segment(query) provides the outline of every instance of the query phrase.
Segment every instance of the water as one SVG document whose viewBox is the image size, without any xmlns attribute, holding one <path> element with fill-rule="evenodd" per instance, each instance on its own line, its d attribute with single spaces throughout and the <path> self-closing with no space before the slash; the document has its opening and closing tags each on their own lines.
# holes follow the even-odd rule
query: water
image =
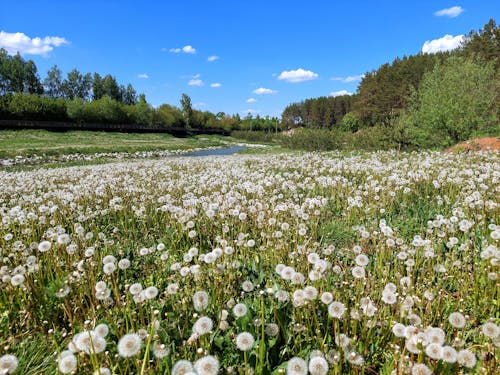
<svg viewBox="0 0 500 375">
<path fill-rule="evenodd" d="M 225 156 L 234 154 L 239 151 L 245 149 L 245 147 L 243 146 L 233 146 L 229 147 L 220 149 L 214 149 L 200 150 L 189 152 L 182 155 L 184 156 L 188 156 L 192 157 L 193 156 L 197 157 L 204 156 Z"/>
</svg>

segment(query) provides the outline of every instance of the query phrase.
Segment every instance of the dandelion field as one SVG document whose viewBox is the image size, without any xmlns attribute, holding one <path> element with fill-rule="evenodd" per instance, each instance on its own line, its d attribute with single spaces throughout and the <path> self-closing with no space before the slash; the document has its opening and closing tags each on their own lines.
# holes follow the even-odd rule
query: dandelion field
<svg viewBox="0 0 500 375">
<path fill-rule="evenodd" d="M 0 372 L 26 374 L 298 374 L 495 374 L 500 368 L 499 246 L 500 232 L 500 161 L 497 153 L 470 153 L 466 154 L 377 152 L 373 153 L 311 153 L 192 158 L 173 158 L 18 172 L 0 172 L 0 277 Z"/>
</svg>

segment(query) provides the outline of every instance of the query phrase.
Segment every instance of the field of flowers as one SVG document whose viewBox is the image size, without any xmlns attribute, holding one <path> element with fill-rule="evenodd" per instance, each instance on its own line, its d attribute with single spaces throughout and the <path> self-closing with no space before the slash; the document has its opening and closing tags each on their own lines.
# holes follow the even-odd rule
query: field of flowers
<svg viewBox="0 0 500 375">
<path fill-rule="evenodd" d="M 0 172 L 0 341 L 0 373 L 39 374 L 265 374 L 423 374 L 498 373 L 500 364 L 499 248 L 500 230 L 500 161 L 498 153 L 470 153 L 466 154 L 377 152 L 348 154 L 330 153 L 281 154 L 151 160 L 18 172 Z"/>
</svg>

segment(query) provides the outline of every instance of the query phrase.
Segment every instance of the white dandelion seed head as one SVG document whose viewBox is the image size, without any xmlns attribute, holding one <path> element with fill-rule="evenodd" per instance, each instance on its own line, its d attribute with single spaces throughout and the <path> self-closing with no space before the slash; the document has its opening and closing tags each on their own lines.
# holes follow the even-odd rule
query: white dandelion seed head
<svg viewBox="0 0 500 375">
<path fill-rule="evenodd" d="M 192 329 L 193 333 L 194 333 L 200 336 L 210 333 L 213 327 L 213 323 L 212 319 L 206 316 L 203 316 L 198 319 L 194 324 Z"/>
<path fill-rule="evenodd" d="M 196 361 L 194 365 L 194 369 L 198 375 L 215 375 L 218 373 L 220 365 L 219 362 L 214 356 L 209 355 L 204 357 L 203 357 Z"/>
<path fill-rule="evenodd" d="M 58 368 L 61 373 L 66 374 L 72 373 L 76 368 L 77 366 L 77 359 L 75 355 L 71 354 L 68 354 L 63 357 L 59 357 L 58 362 Z"/>
<path fill-rule="evenodd" d="M 344 304 L 340 302 L 336 301 L 333 301 L 328 307 L 328 311 L 329 315 L 333 318 L 341 318 L 344 314 L 346 309 Z"/>
<path fill-rule="evenodd" d="M 207 292 L 203 291 L 199 291 L 195 292 L 192 298 L 194 307 L 195 310 L 199 312 L 205 310 L 208 306 L 209 300 L 209 296 Z"/>
<path fill-rule="evenodd" d="M 465 367 L 467 368 L 471 368 L 475 367 L 477 360 L 475 355 L 471 350 L 467 349 L 461 349 L 457 354 L 457 361 L 460 365 Z"/>
<path fill-rule="evenodd" d="M 246 315 L 248 310 L 246 305 L 243 303 L 238 303 L 233 307 L 232 311 L 235 317 L 238 318 L 242 317 Z"/>
<path fill-rule="evenodd" d="M 243 332 L 239 334 L 238 334 L 236 338 L 236 345 L 239 350 L 243 351 L 247 351 L 251 350 L 254 344 L 255 340 L 252 334 L 248 332 Z"/>
<path fill-rule="evenodd" d="M 310 375 L 326 375 L 328 372 L 329 367 L 327 362 L 326 359 L 321 356 L 316 356 L 314 357 L 310 358 L 308 367 Z"/>
<path fill-rule="evenodd" d="M 466 323 L 466 319 L 465 319 L 464 315 L 459 312 L 454 312 L 450 314 L 448 318 L 449 323 L 455 328 L 460 328 L 458 329 L 465 327 Z"/>
<path fill-rule="evenodd" d="M 19 363 L 17 357 L 11 354 L 6 354 L 0 357 L 0 373 L 3 374 L 10 374 L 15 372 L 17 368 Z"/>
<path fill-rule="evenodd" d="M 308 371 L 308 369 L 307 362 L 303 359 L 299 357 L 293 357 L 288 361 L 286 369 L 286 375 L 307 375 Z"/>
<path fill-rule="evenodd" d="M 186 360 L 179 360 L 173 365 L 172 370 L 172 375 L 185 375 L 189 373 L 193 372 L 194 368 L 191 362 Z"/>
<path fill-rule="evenodd" d="M 117 349 L 120 356 L 125 357 L 132 357 L 136 355 L 140 352 L 142 341 L 139 335 L 134 333 L 129 333 L 121 337 L 118 343 Z"/>
</svg>

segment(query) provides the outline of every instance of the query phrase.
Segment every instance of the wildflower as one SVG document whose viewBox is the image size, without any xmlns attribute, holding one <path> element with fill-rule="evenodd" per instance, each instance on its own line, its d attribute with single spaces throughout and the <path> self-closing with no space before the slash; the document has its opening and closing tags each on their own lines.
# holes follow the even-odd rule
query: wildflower
<svg viewBox="0 0 500 375">
<path fill-rule="evenodd" d="M 326 359 L 320 356 L 315 356 L 310 359 L 308 369 L 309 367 L 309 373 L 312 375 L 326 375 L 328 372 L 329 367 L 327 362 Z"/>
<path fill-rule="evenodd" d="M 215 375 L 218 373 L 220 365 L 219 362 L 214 356 L 209 355 L 204 357 L 203 357 L 196 361 L 194 365 L 195 372 L 199 375 Z"/>
<path fill-rule="evenodd" d="M 405 337 L 406 332 L 406 328 L 403 324 L 399 323 L 397 323 L 393 326 L 392 330 L 393 334 L 397 337 Z"/>
<path fill-rule="evenodd" d="M 167 286 L 167 292 L 169 295 L 173 295 L 177 293 L 179 288 L 178 284 L 176 283 L 172 283 Z"/>
<path fill-rule="evenodd" d="M 188 373 L 193 372 L 194 369 L 192 363 L 186 360 L 180 360 L 176 362 L 172 368 L 172 375 L 184 375 Z"/>
<path fill-rule="evenodd" d="M 441 328 L 433 327 L 429 327 L 425 332 L 429 343 L 435 343 L 441 345 L 443 345 L 445 341 L 445 333 Z"/>
<path fill-rule="evenodd" d="M 277 324 L 273 323 L 267 323 L 265 327 L 265 334 L 272 337 L 277 336 L 279 332 L 279 327 Z"/>
<path fill-rule="evenodd" d="M 102 367 L 95 371 L 94 371 L 93 375 L 111 375 L 111 370 L 110 372 L 109 368 Z"/>
<path fill-rule="evenodd" d="M 420 363 L 412 366 L 411 373 L 413 375 L 432 375 L 432 371 L 430 370 L 428 366 L 422 363 Z"/>
<path fill-rule="evenodd" d="M 253 335 L 248 332 L 243 332 L 239 334 L 238 334 L 236 338 L 236 345 L 239 350 L 243 351 L 247 351 L 251 350 L 253 346 L 255 341 Z"/>
<path fill-rule="evenodd" d="M 308 367 L 306 361 L 301 358 L 297 357 L 293 357 L 288 361 L 286 371 L 286 375 L 307 375 L 308 371 Z"/>
<path fill-rule="evenodd" d="M 456 328 L 460 328 L 458 329 L 465 327 L 466 321 L 465 317 L 459 312 L 454 312 L 449 315 L 448 320 L 451 325 Z"/>
<path fill-rule="evenodd" d="M 105 263 L 103 266 L 103 272 L 108 275 L 112 274 L 116 269 L 116 265 L 113 263 Z"/>
<path fill-rule="evenodd" d="M 138 334 L 133 333 L 129 333 L 131 334 L 126 334 L 119 340 L 118 345 L 118 351 L 120 356 L 125 357 L 130 357 L 134 356 L 140 352 L 142 341 Z"/>
<path fill-rule="evenodd" d="M 121 270 L 125 270 L 129 268 L 131 265 L 130 259 L 124 258 L 118 262 L 118 266 Z"/>
<path fill-rule="evenodd" d="M 109 329 L 107 325 L 103 323 L 100 324 L 99 324 L 95 327 L 94 331 L 97 335 L 101 337 L 105 337 L 108 335 L 109 331 Z"/>
<path fill-rule="evenodd" d="M 250 292 L 254 290 L 254 286 L 252 282 L 247 280 L 242 283 L 242 289 L 246 292 Z"/>
<path fill-rule="evenodd" d="M 116 263 L 116 258 L 112 255 L 106 255 L 102 260 L 103 265 L 104 264 L 111 263 Z"/>
<path fill-rule="evenodd" d="M 58 361 L 58 367 L 60 372 L 64 374 L 68 374 L 72 372 L 76 369 L 77 363 L 77 359 L 75 355 L 71 353 L 65 353 L 64 356 L 59 356 Z"/>
<path fill-rule="evenodd" d="M 317 298 L 318 294 L 318 293 L 317 289 L 313 286 L 306 286 L 303 291 L 304 291 L 304 298 L 310 300 L 314 300 Z"/>
<path fill-rule="evenodd" d="M 482 325 L 481 330 L 484 335 L 489 338 L 494 339 L 500 335 L 500 327 L 495 324 L 496 323 L 491 322 L 487 322 Z"/>
<path fill-rule="evenodd" d="M 333 301 L 333 297 L 332 293 L 328 292 L 323 292 L 321 296 L 321 302 L 327 305 L 328 305 Z"/>
<path fill-rule="evenodd" d="M 328 311 L 329 315 L 333 318 L 341 318 L 343 315 L 345 311 L 345 305 L 342 303 L 337 301 L 333 301 L 328 307 Z"/>
<path fill-rule="evenodd" d="M 462 349 L 464 350 L 460 350 L 457 354 L 457 362 L 461 365 L 468 368 L 473 368 L 476 364 L 477 359 L 475 355 L 471 350 L 467 349 Z"/>
<path fill-rule="evenodd" d="M 239 303 L 235 305 L 232 310 L 236 318 L 239 318 L 245 316 L 247 313 L 247 307 L 246 305 L 242 303 Z"/>
<path fill-rule="evenodd" d="M 10 281 L 13 286 L 19 286 L 23 284 L 25 280 L 25 279 L 24 275 L 20 274 L 17 274 L 11 277 Z"/>
<path fill-rule="evenodd" d="M 16 356 L 10 354 L 6 354 L 0 357 L 0 373 L 3 374 L 10 374 L 14 372 L 17 369 L 18 365 L 18 360 Z"/>
<path fill-rule="evenodd" d="M 198 319 L 195 323 L 192 329 L 194 334 L 195 333 L 199 335 L 199 336 L 210 333 L 213 327 L 213 320 L 206 316 L 203 316 Z"/>
<path fill-rule="evenodd" d="M 51 247 L 51 243 L 48 241 L 41 241 L 38 246 L 38 250 L 41 252 L 45 252 L 49 251 Z"/>
<path fill-rule="evenodd" d="M 167 357 L 170 353 L 170 348 L 164 344 L 161 344 L 157 341 L 155 341 L 153 345 L 153 354 L 154 354 L 156 358 L 161 359 Z"/>
<path fill-rule="evenodd" d="M 365 278 L 365 270 L 363 267 L 359 266 L 355 266 L 351 271 L 353 277 L 358 278 L 356 279 L 361 279 Z"/>
<path fill-rule="evenodd" d="M 364 254 L 358 254 L 360 255 L 356 256 L 355 261 L 358 266 L 365 267 L 369 262 L 369 258 Z"/>
<path fill-rule="evenodd" d="M 457 352 L 453 347 L 449 346 L 443 346 L 442 349 L 442 355 L 441 359 L 445 362 L 450 363 L 455 363 L 457 360 Z"/>
<path fill-rule="evenodd" d="M 397 299 L 395 294 L 391 292 L 384 290 L 382 293 L 382 300 L 384 303 L 392 305 L 392 304 L 396 303 Z"/>
<path fill-rule="evenodd" d="M 148 286 L 143 292 L 146 299 L 150 300 L 154 298 L 158 295 L 158 288 L 154 286 Z"/>
<path fill-rule="evenodd" d="M 436 343 L 431 343 L 426 346 L 425 351 L 426 355 L 431 358 L 437 360 L 441 359 L 442 355 L 443 349 L 441 345 Z"/>
<path fill-rule="evenodd" d="M 209 298 L 208 293 L 204 291 L 198 291 L 192 297 L 194 308 L 197 311 L 201 311 L 205 310 L 208 306 Z"/>
</svg>

